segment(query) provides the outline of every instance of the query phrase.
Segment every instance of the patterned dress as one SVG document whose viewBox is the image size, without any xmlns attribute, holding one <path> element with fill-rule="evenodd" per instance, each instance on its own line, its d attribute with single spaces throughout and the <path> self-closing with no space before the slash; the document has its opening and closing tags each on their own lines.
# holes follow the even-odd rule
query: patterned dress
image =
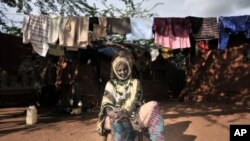
<svg viewBox="0 0 250 141">
<path fill-rule="evenodd" d="M 140 125 L 141 121 L 139 114 L 139 112 L 145 112 L 150 113 L 150 118 L 148 118 L 147 127 L 143 129 L 145 136 L 149 137 L 153 141 L 164 141 L 164 125 L 162 116 L 161 116 L 159 108 L 157 104 L 148 109 L 148 111 L 140 111 L 140 107 L 143 106 L 142 93 L 140 82 L 136 79 L 129 79 L 124 81 L 120 81 L 116 79 L 112 79 L 107 82 L 104 93 L 101 105 L 101 109 L 99 115 L 99 119 L 97 128 L 100 135 L 104 135 L 108 132 L 104 127 L 105 121 L 107 114 L 105 109 L 108 107 L 112 109 L 121 108 L 125 109 L 129 112 L 128 118 L 121 120 L 117 121 L 115 120 L 111 120 L 111 128 L 114 141 L 133 141 L 137 135 L 137 131 L 134 130 L 132 125 Z"/>
</svg>

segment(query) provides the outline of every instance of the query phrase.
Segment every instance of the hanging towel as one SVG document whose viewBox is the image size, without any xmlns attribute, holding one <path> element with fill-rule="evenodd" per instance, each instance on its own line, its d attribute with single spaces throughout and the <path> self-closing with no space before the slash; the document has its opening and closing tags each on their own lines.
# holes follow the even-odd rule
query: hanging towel
<svg viewBox="0 0 250 141">
<path fill-rule="evenodd" d="M 29 43 L 28 37 L 29 25 L 30 16 L 29 15 L 25 15 L 23 19 L 23 23 L 21 31 L 22 31 L 23 35 L 23 43 L 27 44 L 28 43 Z"/>
<path fill-rule="evenodd" d="M 199 31 L 196 35 L 195 38 L 198 39 L 218 39 L 219 35 L 218 25 L 217 23 L 217 19 L 214 17 L 210 17 L 206 18 L 203 18 L 202 26 L 201 27 Z"/>
<path fill-rule="evenodd" d="M 74 46 L 75 42 L 75 35 L 76 31 L 77 21 L 78 20 L 77 17 L 62 17 L 59 29 L 59 45 L 63 46 L 72 47 Z"/>
<path fill-rule="evenodd" d="M 49 45 L 46 43 L 31 42 L 31 44 L 35 52 L 39 54 L 41 56 L 45 57 L 46 56 L 49 49 Z"/>
<path fill-rule="evenodd" d="M 153 38 L 152 25 L 153 27 L 153 17 L 149 17 L 151 18 L 130 18 L 131 28 L 131 33 L 128 33 L 126 36 L 126 40 L 130 40 L 128 41 L 134 40 L 138 40 L 143 39 L 148 40 Z"/>
<path fill-rule="evenodd" d="M 23 38 L 24 43 L 28 43 L 31 42 L 33 48 L 35 52 L 36 52 L 40 55 L 45 57 L 47 53 L 49 47 L 47 43 L 48 43 L 48 29 L 50 28 L 50 24 L 47 16 L 35 16 L 31 15 L 33 16 L 29 16 L 29 19 L 26 25 L 23 26 L 23 34 L 24 40 Z M 24 17 L 26 18 L 28 17 Z M 28 19 L 24 19 L 26 20 Z"/>
<path fill-rule="evenodd" d="M 76 33 L 76 37 L 77 41 L 76 42 L 75 47 L 86 48 L 88 44 L 88 39 L 89 23 L 89 17 L 79 17 L 78 20 L 78 26 L 75 28 L 77 28 Z"/>
<path fill-rule="evenodd" d="M 107 36 L 106 29 L 107 25 L 107 21 L 106 17 L 99 17 L 98 20 L 99 20 L 99 24 L 94 24 L 93 39 L 96 40 L 97 38 L 101 38 Z"/>
<path fill-rule="evenodd" d="M 117 34 L 126 34 L 131 32 L 130 18 L 107 18 L 107 27 L 106 31 L 108 35 Z"/>
<path fill-rule="evenodd" d="M 31 16 L 29 22 L 28 36 L 28 40 L 31 42 L 40 43 L 47 43 L 48 41 L 48 30 L 50 26 L 48 21 L 48 17 L 46 16 Z"/>
<path fill-rule="evenodd" d="M 51 17 L 53 18 L 49 18 L 50 28 L 49 26 L 48 33 L 48 43 L 53 44 L 55 44 L 57 42 L 59 35 L 59 29 L 60 19 L 62 18 L 58 17 Z"/>
</svg>

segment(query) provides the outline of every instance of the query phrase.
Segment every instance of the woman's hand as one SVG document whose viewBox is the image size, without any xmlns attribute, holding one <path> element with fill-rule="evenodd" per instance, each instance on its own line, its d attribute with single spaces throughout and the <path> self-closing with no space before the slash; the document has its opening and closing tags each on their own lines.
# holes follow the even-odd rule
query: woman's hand
<svg viewBox="0 0 250 141">
<path fill-rule="evenodd" d="M 118 109 L 114 109 L 114 112 L 118 114 L 118 116 L 120 119 L 127 118 L 129 115 L 127 110 L 122 108 L 116 108 Z"/>
<path fill-rule="evenodd" d="M 107 113 L 107 114 L 110 118 L 118 121 L 128 117 L 128 113 L 126 109 L 120 108 L 113 109 L 109 108 L 106 109 Z"/>
<path fill-rule="evenodd" d="M 113 110 L 112 109 L 110 110 L 107 109 L 107 115 L 112 119 L 116 119 L 114 120 L 118 119 L 118 113 L 117 113 Z"/>
</svg>

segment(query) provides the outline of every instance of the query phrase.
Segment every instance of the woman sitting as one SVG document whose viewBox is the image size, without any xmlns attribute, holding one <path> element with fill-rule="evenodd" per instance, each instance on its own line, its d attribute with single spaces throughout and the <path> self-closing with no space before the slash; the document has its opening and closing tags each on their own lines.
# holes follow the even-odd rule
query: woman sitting
<svg viewBox="0 0 250 141">
<path fill-rule="evenodd" d="M 121 54 L 112 61 L 111 78 L 107 83 L 105 87 L 104 94 L 102 99 L 101 108 L 99 115 L 98 128 L 98 133 L 103 136 L 107 135 L 107 131 L 110 130 L 112 131 L 113 139 L 115 141 L 133 141 L 136 136 L 138 130 L 142 131 L 144 135 L 152 141 L 165 141 L 164 132 L 164 121 L 161 114 L 157 102 L 153 101 L 144 104 L 142 96 L 142 91 L 140 83 L 138 79 L 134 79 L 131 77 L 132 69 L 132 63 L 131 59 L 127 57 L 129 55 Z"/>
</svg>

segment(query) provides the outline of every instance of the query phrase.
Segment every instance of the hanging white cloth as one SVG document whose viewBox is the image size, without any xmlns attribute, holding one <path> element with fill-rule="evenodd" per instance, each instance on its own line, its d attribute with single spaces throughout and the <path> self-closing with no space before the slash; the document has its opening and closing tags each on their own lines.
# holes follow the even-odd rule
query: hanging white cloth
<svg viewBox="0 0 250 141">
<path fill-rule="evenodd" d="M 130 18 L 131 28 L 131 33 L 126 34 L 126 40 L 131 41 L 131 40 L 135 40 L 146 39 L 144 40 L 152 39 L 153 37 L 152 29 L 153 23 L 153 17 L 149 17 L 151 18 Z"/>
<path fill-rule="evenodd" d="M 78 23 L 77 32 L 76 30 L 77 38 L 76 36 L 77 40 L 75 46 L 78 47 L 82 48 L 86 48 L 88 44 L 88 39 L 89 23 L 89 17 L 79 17 L 78 19 Z"/>
<path fill-rule="evenodd" d="M 45 16 L 33 16 L 33 15 L 28 17 L 26 16 L 24 17 L 23 28 L 22 26 L 23 36 L 23 43 L 31 43 L 34 50 L 36 52 L 40 55 L 45 57 L 49 48 L 48 44 L 48 30 L 50 26 L 49 19 L 49 17 Z"/>
<path fill-rule="evenodd" d="M 76 37 L 75 35 L 77 23 L 77 17 L 62 17 L 61 22 L 60 20 L 59 35 L 59 45 L 62 46 L 73 47 L 75 42 L 75 37 Z"/>
<path fill-rule="evenodd" d="M 21 31 L 22 31 L 23 35 L 23 43 L 29 43 L 28 36 L 29 23 L 30 17 L 29 15 L 25 15 L 23 19 L 23 23 Z"/>
<path fill-rule="evenodd" d="M 62 18 L 58 17 L 51 17 L 53 18 L 49 18 L 50 27 L 48 29 L 48 43 L 53 44 L 55 44 L 57 41 L 59 37 L 59 27 L 60 19 Z"/>
</svg>

